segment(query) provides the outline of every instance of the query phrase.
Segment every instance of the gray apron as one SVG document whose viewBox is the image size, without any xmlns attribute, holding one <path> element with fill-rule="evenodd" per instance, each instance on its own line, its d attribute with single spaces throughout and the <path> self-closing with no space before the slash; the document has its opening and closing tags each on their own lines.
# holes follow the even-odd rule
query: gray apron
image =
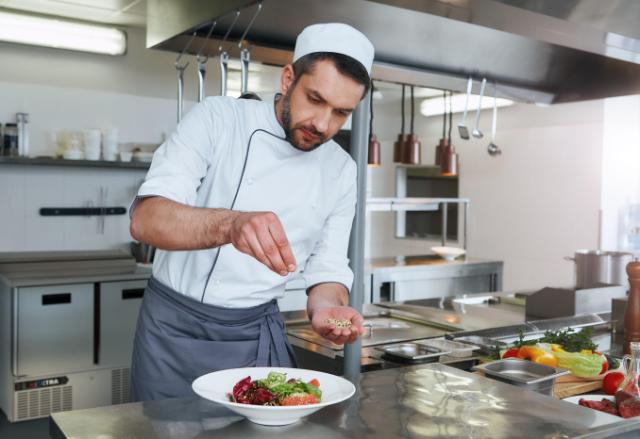
<svg viewBox="0 0 640 439">
<path fill-rule="evenodd" d="M 152 277 L 147 285 L 140 311 L 134 344 L 131 374 L 131 401 L 138 401 L 195 395 L 190 386 L 194 379 L 209 372 L 230 368 L 264 366 L 296 367 L 295 355 L 286 337 L 284 322 L 279 310 L 276 300 L 251 308 L 225 308 L 199 302 L 169 288 Z"/>
</svg>

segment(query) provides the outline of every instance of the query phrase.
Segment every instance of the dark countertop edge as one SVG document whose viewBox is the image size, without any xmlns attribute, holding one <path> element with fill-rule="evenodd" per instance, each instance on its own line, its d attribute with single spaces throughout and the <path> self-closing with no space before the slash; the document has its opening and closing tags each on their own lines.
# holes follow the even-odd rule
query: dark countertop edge
<svg viewBox="0 0 640 439">
<path fill-rule="evenodd" d="M 95 274 L 83 276 L 69 276 L 33 278 L 26 278 L 12 280 L 7 278 L 4 274 L 0 274 L 0 278 L 11 288 L 27 287 L 49 285 L 74 284 L 105 282 L 148 280 L 152 274 L 150 269 L 147 273 L 138 271 L 130 273 L 115 273 Z"/>
<path fill-rule="evenodd" d="M 151 166 L 149 162 L 130 161 L 131 162 L 98 160 L 72 160 L 42 157 L 31 158 L 21 157 L 0 157 L 0 165 L 54 166 L 77 167 L 109 168 L 114 169 L 147 169 Z"/>
</svg>

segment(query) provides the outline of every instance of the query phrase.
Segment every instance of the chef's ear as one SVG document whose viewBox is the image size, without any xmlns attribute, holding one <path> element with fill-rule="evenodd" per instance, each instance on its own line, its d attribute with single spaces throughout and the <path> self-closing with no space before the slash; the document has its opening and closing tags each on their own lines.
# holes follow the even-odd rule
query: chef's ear
<svg viewBox="0 0 640 439">
<path fill-rule="evenodd" d="M 287 64 L 282 70 L 280 82 L 281 92 L 285 96 L 287 93 L 294 84 L 295 80 L 295 76 L 293 68 L 291 64 Z"/>
</svg>

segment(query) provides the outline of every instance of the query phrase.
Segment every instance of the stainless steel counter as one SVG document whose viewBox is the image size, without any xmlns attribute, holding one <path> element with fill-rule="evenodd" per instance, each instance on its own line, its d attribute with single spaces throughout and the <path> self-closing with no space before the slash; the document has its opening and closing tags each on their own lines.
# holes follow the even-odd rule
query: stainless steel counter
<svg viewBox="0 0 640 439">
<path fill-rule="evenodd" d="M 342 404 L 325 408 L 296 424 L 285 427 L 264 427 L 253 424 L 217 404 L 195 397 L 138 403 L 53 414 L 51 418 L 52 438 L 93 438 L 102 437 L 125 438 L 243 438 L 311 439 L 316 438 L 496 438 L 603 438 L 608 437 L 631 438 L 640 436 L 640 421 L 626 420 L 476 375 L 438 364 L 392 369 L 362 374 L 354 379 L 358 389 L 355 396 Z"/>
</svg>

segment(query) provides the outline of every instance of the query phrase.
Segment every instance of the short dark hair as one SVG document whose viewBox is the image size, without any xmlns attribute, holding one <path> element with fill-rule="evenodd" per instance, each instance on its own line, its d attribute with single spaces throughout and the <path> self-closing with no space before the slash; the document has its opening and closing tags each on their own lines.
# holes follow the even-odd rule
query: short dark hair
<svg viewBox="0 0 640 439">
<path fill-rule="evenodd" d="M 301 57 L 292 64 L 295 77 L 293 85 L 295 85 L 302 75 L 312 73 L 318 61 L 328 60 L 332 61 L 337 70 L 342 74 L 352 79 L 365 87 L 362 98 L 368 93 L 371 83 L 370 77 L 365 67 L 359 62 L 353 58 L 342 54 L 331 52 L 314 52 Z"/>
</svg>

